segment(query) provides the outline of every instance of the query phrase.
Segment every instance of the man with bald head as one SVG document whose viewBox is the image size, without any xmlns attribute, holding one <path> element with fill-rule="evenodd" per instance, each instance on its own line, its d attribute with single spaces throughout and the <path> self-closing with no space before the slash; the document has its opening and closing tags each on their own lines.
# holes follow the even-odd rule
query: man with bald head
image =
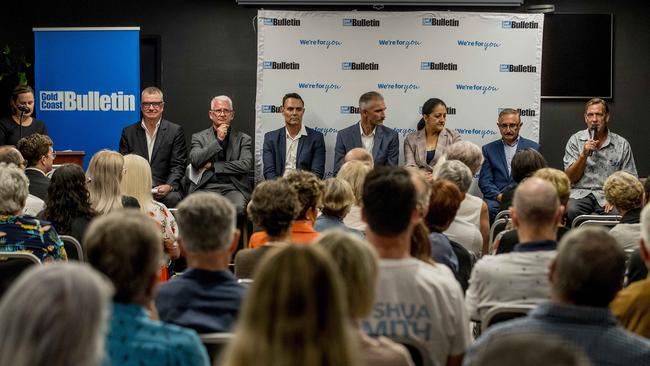
<svg viewBox="0 0 650 366">
<path fill-rule="evenodd" d="M 548 280 L 548 266 L 557 253 L 556 231 L 563 215 L 563 208 L 560 204 L 555 188 L 550 182 L 534 177 L 521 182 L 516 189 L 510 213 L 514 227 L 518 230 L 520 242 L 511 253 L 494 256 L 485 256 L 476 264 L 472 272 L 466 296 L 466 304 L 470 317 L 475 320 L 480 320 L 487 310 L 500 303 L 537 304 L 547 300 L 550 294 Z"/>
<path fill-rule="evenodd" d="M 0 146 L 0 163 L 13 164 L 23 170 L 26 168 L 26 163 L 21 153 L 13 146 L 9 145 Z M 38 197 L 31 194 L 28 194 L 23 212 L 24 215 L 36 216 L 42 212 L 45 208 L 45 202 Z"/>
<path fill-rule="evenodd" d="M 353 148 L 345 154 L 344 162 L 353 161 L 361 161 L 372 167 L 374 166 L 374 161 L 371 153 L 363 148 Z"/>
</svg>

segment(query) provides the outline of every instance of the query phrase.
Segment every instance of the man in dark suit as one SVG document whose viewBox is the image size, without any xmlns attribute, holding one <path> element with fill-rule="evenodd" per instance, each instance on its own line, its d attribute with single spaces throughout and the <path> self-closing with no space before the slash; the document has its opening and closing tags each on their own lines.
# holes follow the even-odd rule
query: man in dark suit
<svg viewBox="0 0 650 366">
<path fill-rule="evenodd" d="M 53 149 L 53 141 L 46 135 L 38 134 L 34 134 L 18 140 L 17 148 L 26 161 L 26 165 L 25 174 L 29 180 L 29 193 L 41 199 L 47 203 L 48 191 L 50 180 L 47 175 L 52 170 L 55 156 Z"/>
<path fill-rule="evenodd" d="M 285 127 L 266 133 L 264 138 L 263 151 L 264 179 L 274 179 L 282 176 L 287 172 L 293 170 L 309 170 L 322 179 L 324 174 L 325 156 L 326 152 L 323 134 L 303 125 L 302 121 L 305 110 L 303 100 L 298 93 L 290 93 L 283 96 L 282 111 L 285 121 Z"/>
<path fill-rule="evenodd" d="M 182 127 L 162 118 L 164 107 L 163 92 L 154 86 L 143 89 L 141 96 L 141 104 L 142 120 L 126 127 L 122 131 L 119 150 L 122 155 L 135 154 L 141 156 L 149 161 L 152 173 L 154 198 L 169 207 L 175 207 L 181 198 L 180 186 L 187 164 L 187 151 L 184 133 Z"/>
<path fill-rule="evenodd" d="M 539 144 L 518 135 L 522 124 L 520 118 L 519 112 L 511 108 L 505 108 L 499 114 L 497 125 L 501 134 L 501 139 L 492 142 L 483 146 L 482 151 L 484 158 L 479 177 L 479 185 L 489 209 L 490 221 L 492 222 L 498 213 L 503 192 L 509 185 L 514 183 L 511 174 L 511 161 L 516 152 L 528 148 L 539 150 Z"/>
<path fill-rule="evenodd" d="M 250 197 L 251 191 L 249 176 L 253 166 L 252 141 L 251 137 L 238 131 L 231 131 L 231 124 L 235 114 L 231 99 L 225 95 L 212 98 L 209 116 L 212 121 L 212 126 L 191 136 L 190 164 L 188 177 L 189 181 L 188 193 L 199 191 L 212 191 L 223 195 L 235 205 L 238 216 L 243 216 L 246 203 Z"/>
<path fill-rule="evenodd" d="M 360 122 L 339 131 L 337 137 L 335 148 L 334 167 L 334 174 L 336 175 L 344 161 L 344 158 L 347 152 L 354 148 L 363 148 L 372 153 L 375 166 L 397 166 L 399 158 L 399 140 L 397 132 L 383 125 L 386 109 L 383 97 L 380 93 L 372 91 L 363 94 L 359 100 Z"/>
</svg>

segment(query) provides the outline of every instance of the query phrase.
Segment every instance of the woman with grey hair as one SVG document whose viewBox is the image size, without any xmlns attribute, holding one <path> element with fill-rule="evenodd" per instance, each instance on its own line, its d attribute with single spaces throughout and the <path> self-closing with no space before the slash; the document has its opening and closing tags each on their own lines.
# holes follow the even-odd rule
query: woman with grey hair
<svg viewBox="0 0 650 366">
<path fill-rule="evenodd" d="M 478 172 L 481 167 L 484 158 L 481 150 L 479 146 L 469 141 L 458 141 L 447 147 L 442 162 L 449 160 L 457 160 L 463 163 L 470 169 L 472 176 L 472 180 L 458 211 L 456 216 L 472 223 L 479 229 L 483 238 L 483 246 L 489 245 L 489 234 L 490 226 L 488 205 L 481 199 L 470 192 L 481 192 L 478 188 L 477 181 L 473 178 Z"/>
<path fill-rule="evenodd" d="M 33 254 L 43 262 L 67 259 L 63 244 L 53 226 L 50 222 L 38 219 L 34 217 L 23 215 L 22 211 L 28 195 L 28 180 L 23 171 L 13 164 L 0 163 L 0 230 L 4 235 L 0 244 L 0 251 L 13 252 L 27 252 Z"/>
<path fill-rule="evenodd" d="M 450 240 L 458 243 L 471 252 L 478 256 L 487 252 L 488 248 L 488 241 L 484 239 L 476 224 L 467 220 L 468 219 L 456 215 L 452 223 L 444 233 Z M 463 200 L 467 196 L 467 192 L 472 182 L 472 175 L 470 169 L 463 163 L 457 160 L 448 160 L 441 163 L 437 168 L 433 179 L 441 179 L 450 181 L 458 187 L 463 195 Z M 435 210 L 435 207 L 430 207 L 430 210 Z"/>
<path fill-rule="evenodd" d="M 5 295 L 0 303 L 0 365 L 23 366 L 38 366 L 42 365 L 59 366 L 73 365 L 80 366 L 94 366 L 99 364 L 103 357 L 105 345 L 104 341 L 110 309 L 109 305 L 113 292 L 112 285 L 101 275 L 87 265 L 76 263 L 59 263 L 45 266 L 35 266 L 20 277 Z"/>
<path fill-rule="evenodd" d="M 619 223 L 610 230 L 610 234 L 615 237 L 619 245 L 625 250 L 633 250 L 639 248 L 639 241 L 641 237 L 641 228 L 640 219 L 643 201 L 644 188 L 638 178 L 631 174 L 623 171 L 618 171 L 609 176 L 605 182 L 603 188 L 606 200 L 615 208 L 622 217 Z"/>
<path fill-rule="evenodd" d="M 324 181 L 325 186 L 321 210 L 321 214 L 317 219 L 314 228 L 317 232 L 322 232 L 328 229 L 337 228 L 348 231 L 363 237 L 363 232 L 349 227 L 344 224 L 343 220 L 350 211 L 351 207 L 355 202 L 355 197 L 351 185 L 345 180 L 338 178 L 329 178 Z"/>
</svg>

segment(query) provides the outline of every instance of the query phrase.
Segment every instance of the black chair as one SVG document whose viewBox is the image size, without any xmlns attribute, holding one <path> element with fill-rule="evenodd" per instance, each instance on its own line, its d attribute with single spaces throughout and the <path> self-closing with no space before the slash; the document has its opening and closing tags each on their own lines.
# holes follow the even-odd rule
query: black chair
<svg viewBox="0 0 650 366">
<path fill-rule="evenodd" d="M 498 305 L 491 308 L 484 314 L 481 320 L 481 332 L 484 333 L 491 325 L 526 316 L 530 310 L 534 309 L 536 305 L 503 304 L 504 305 Z"/>
<path fill-rule="evenodd" d="M 207 333 L 199 335 L 202 342 L 207 351 L 211 361 L 213 365 L 220 365 L 220 360 L 221 354 L 230 341 L 234 338 L 234 333 L 222 332 L 224 333 Z"/>
<path fill-rule="evenodd" d="M 571 224 L 571 227 L 574 228 L 578 227 L 585 221 L 591 220 L 608 221 L 620 221 L 622 217 L 623 216 L 615 215 L 580 215 L 575 218 Z"/>
<path fill-rule="evenodd" d="M 38 257 L 30 253 L 18 252 L 0 252 L 0 298 L 11 285 L 20 275 L 24 271 L 33 265 L 40 265 L 41 263 Z"/>
<path fill-rule="evenodd" d="M 509 210 L 503 210 L 498 213 L 495 218 L 495 221 L 501 219 L 508 219 L 510 218 L 510 214 Z"/>
<path fill-rule="evenodd" d="M 75 260 L 83 262 L 85 260 L 82 247 L 79 241 L 75 238 L 71 236 L 67 235 L 59 235 L 59 238 L 62 240 L 69 260 Z"/>
<path fill-rule="evenodd" d="M 410 338 L 402 337 L 391 336 L 387 338 L 389 338 L 393 341 L 402 345 L 406 347 L 412 359 L 415 366 L 433 366 L 433 365 L 430 359 L 426 345 L 421 343 L 414 339 Z"/>
<path fill-rule="evenodd" d="M 587 220 L 579 223 L 578 227 L 600 227 L 609 230 L 620 223 L 620 221 L 616 220 Z"/>
</svg>

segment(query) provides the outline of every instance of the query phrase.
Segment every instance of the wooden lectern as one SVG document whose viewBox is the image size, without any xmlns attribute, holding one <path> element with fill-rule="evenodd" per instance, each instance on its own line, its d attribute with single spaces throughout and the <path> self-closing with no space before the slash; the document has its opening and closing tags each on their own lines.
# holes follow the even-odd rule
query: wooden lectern
<svg viewBox="0 0 650 366">
<path fill-rule="evenodd" d="M 85 151 L 72 151 L 67 150 L 67 151 L 56 151 L 56 157 L 54 160 L 54 165 L 59 165 L 69 163 L 77 164 L 83 168 L 83 160 L 85 155 Z"/>
</svg>

